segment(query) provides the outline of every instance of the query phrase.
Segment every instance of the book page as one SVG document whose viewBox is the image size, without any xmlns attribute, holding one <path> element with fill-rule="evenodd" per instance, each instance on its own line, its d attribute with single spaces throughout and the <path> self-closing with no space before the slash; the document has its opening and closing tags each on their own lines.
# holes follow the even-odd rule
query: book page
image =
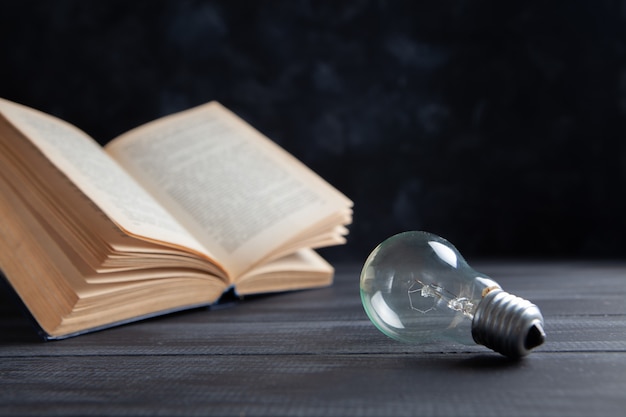
<svg viewBox="0 0 626 417">
<path fill-rule="evenodd" d="M 237 294 L 242 295 L 269 292 L 280 290 L 293 290 L 331 285 L 334 270 L 332 266 L 313 250 L 304 248 L 290 254 L 290 255 L 279 258 L 255 268 L 250 272 L 240 277 L 236 285 Z"/>
<path fill-rule="evenodd" d="M 342 218 L 350 218 L 350 201 L 289 154 L 215 101 L 202 106 L 158 120 L 121 136 L 104 148 L 125 168 L 204 245 L 221 260 L 236 274 L 243 272 L 287 242 L 293 241 L 301 232 L 340 213 L 347 213 Z M 342 238 L 337 235 L 337 244 Z"/>
<path fill-rule="evenodd" d="M 41 112 L 0 98 L 0 110 L 7 120 L 20 131 L 62 172 L 116 224 L 128 233 L 155 242 L 165 242 L 169 245 L 188 248 L 207 257 L 211 255 L 181 225 L 125 172 L 114 160 L 109 157 L 95 141 L 83 132 L 66 122 Z"/>
</svg>

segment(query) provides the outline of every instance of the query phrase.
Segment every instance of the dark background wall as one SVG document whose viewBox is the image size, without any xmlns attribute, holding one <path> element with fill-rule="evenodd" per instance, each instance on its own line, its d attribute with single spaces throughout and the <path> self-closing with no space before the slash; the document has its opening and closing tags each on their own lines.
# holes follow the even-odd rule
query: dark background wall
<svg viewBox="0 0 626 417">
<path fill-rule="evenodd" d="M 49 112 L 76 124 L 103 144 L 121 132 L 157 117 L 215 99 L 226 105 L 326 178 L 355 201 L 354 221 L 348 246 L 323 251 L 332 260 L 361 260 L 384 237 L 408 229 L 428 230 L 446 236 L 469 257 L 623 258 L 626 251 L 626 128 L 626 1 L 434 1 L 422 2 L 376 1 L 27 1 L 0 2 L 0 96 Z"/>
</svg>

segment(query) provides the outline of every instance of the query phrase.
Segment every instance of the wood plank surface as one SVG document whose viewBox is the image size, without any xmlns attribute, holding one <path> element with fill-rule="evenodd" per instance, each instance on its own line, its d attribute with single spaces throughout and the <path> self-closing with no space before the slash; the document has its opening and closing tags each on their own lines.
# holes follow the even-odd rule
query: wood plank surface
<svg viewBox="0 0 626 417">
<path fill-rule="evenodd" d="M 482 262 L 474 266 L 499 282 L 507 291 L 535 302 L 541 309 L 546 321 L 547 342 L 521 361 L 511 361 L 483 347 L 451 344 L 407 345 L 388 339 L 374 328 L 361 308 L 358 284 L 360 265 L 339 265 L 335 284 L 329 288 L 257 297 L 217 309 L 196 309 L 57 342 L 39 342 L 23 317 L 15 314 L 7 298 L 0 298 L 0 415 L 46 416 L 133 415 L 321 416 L 626 416 L 626 263 L 591 262 Z"/>
</svg>

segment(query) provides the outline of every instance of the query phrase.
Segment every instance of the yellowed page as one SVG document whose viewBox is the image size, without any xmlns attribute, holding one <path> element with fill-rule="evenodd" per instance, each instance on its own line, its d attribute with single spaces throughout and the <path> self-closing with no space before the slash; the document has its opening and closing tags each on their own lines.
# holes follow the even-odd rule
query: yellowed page
<svg viewBox="0 0 626 417">
<path fill-rule="evenodd" d="M 0 98 L 0 110 L 7 120 L 26 135 L 57 168 L 61 171 L 112 220 L 129 234 L 156 242 L 165 242 L 170 245 L 188 248 L 209 257 L 213 256 L 195 239 L 129 175 L 111 158 L 102 149 L 96 142 L 83 132 L 66 122 L 41 112 Z"/>
<path fill-rule="evenodd" d="M 152 122 L 128 133 L 109 143 L 105 149 L 125 168 L 204 245 L 221 260 L 234 275 L 242 273 L 289 241 L 291 245 L 300 233 L 335 216 L 349 222 L 351 218 L 350 201 L 297 160 L 218 103 L 214 102 Z M 342 236 L 337 235 L 336 243 L 343 242 Z"/>
<path fill-rule="evenodd" d="M 69 314 L 86 285 L 80 274 L 55 243 L 9 184 L 5 177 L 7 173 L 3 170 L 0 176 L 0 269 L 39 324 L 49 332 L 59 324 L 62 316 Z"/>
<path fill-rule="evenodd" d="M 271 261 L 258 267 L 240 277 L 237 282 L 236 288 L 238 295 L 244 295 L 268 292 L 303 289 L 331 285 L 334 271 L 333 267 L 314 251 L 310 249 L 301 249 L 286 256 Z"/>
</svg>

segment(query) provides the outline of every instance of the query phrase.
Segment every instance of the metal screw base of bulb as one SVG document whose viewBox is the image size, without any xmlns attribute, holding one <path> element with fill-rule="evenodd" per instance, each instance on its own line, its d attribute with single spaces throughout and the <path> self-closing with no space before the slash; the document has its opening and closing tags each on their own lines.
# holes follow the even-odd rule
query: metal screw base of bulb
<svg viewBox="0 0 626 417">
<path fill-rule="evenodd" d="M 537 306 L 526 300 L 501 290 L 496 289 L 487 293 L 477 306 L 472 323 L 472 336 L 476 342 L 504 355 L 513 358 L 517 358 L 527 355 L 534 348 L 542 344 L 546 338 L 543 327 L 544 323 L 541 313 Z"/>
</svg>

